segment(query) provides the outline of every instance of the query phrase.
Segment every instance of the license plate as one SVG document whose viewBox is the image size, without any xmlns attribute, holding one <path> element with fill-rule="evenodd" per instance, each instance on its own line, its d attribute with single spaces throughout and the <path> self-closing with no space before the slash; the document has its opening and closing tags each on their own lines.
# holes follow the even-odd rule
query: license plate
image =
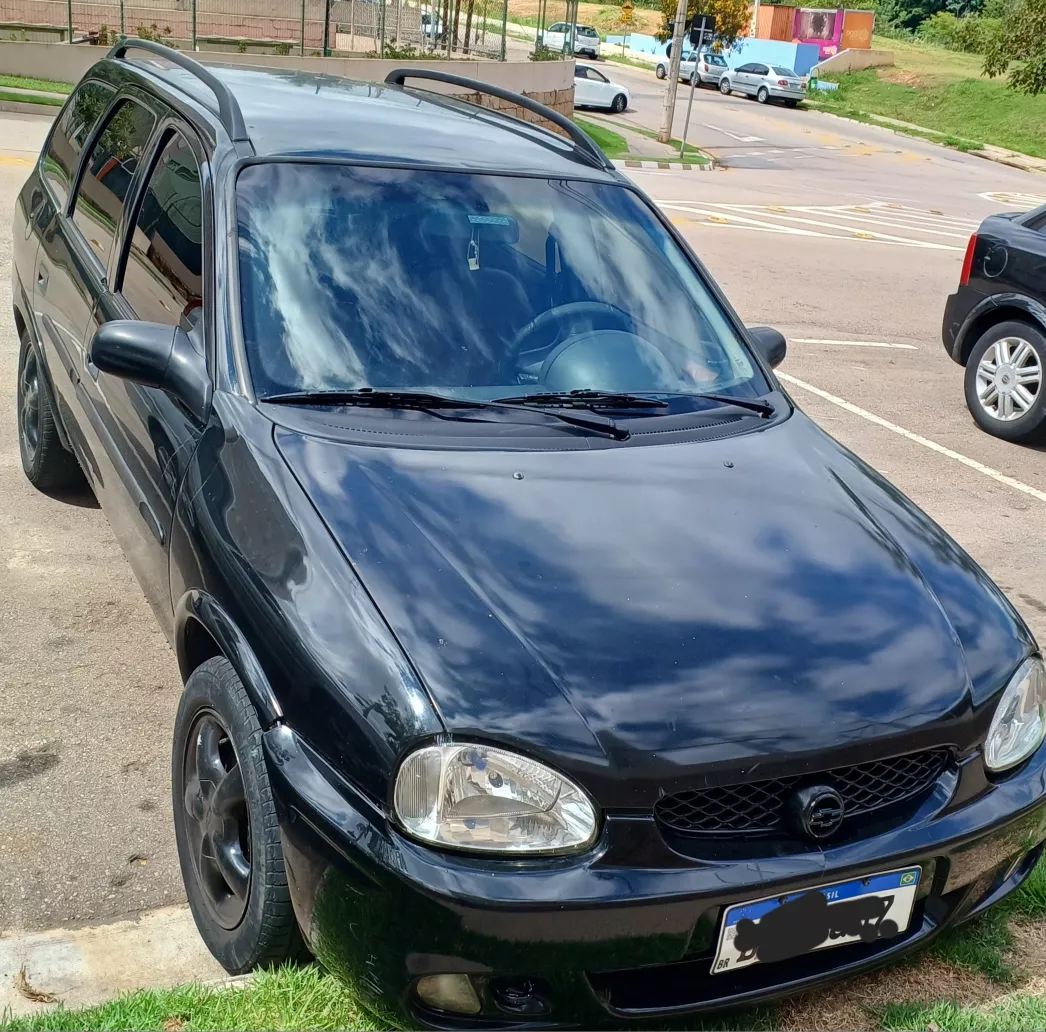
<svg viewBox="0 0 1046 1032">
<path fill-rule="evenodd" d="M 825 948 L 859 942 L 870 943 L 898 935 L 908 928 L 922 869 L 915 866 L 815 888 L 784 896 L 770 897 L 731 906 L 726 910 L 712 973 L 718 974 L 756 964 L 777 961 Z"/>
</svg>

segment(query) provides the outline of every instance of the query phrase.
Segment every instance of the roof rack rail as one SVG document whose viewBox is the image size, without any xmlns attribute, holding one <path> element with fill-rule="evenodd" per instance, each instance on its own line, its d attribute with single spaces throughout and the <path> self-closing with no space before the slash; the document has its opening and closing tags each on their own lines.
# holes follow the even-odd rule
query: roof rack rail
<svg viewBox="0 0 1046 1032">
<path fill-rule="evenodd" d="M 107 57 L 117 59 L 124 57 L 128 49 L 140 49 L 164 58 L 190 72 L 213 92 L 218 102 L 220 121 L 233 142 L 250 142 L 240 108 L 233 94 L 225 84 L 199 62 L 173 48 L 157 42 L 130 36 L 117 43 L 109 52 Z"/>
<path fill-rule="evenodd" d="M 615 167 L 584 131 L 568 118 L 551 108 L 524 95 L 477 80 L 432 69 L 408 68 L 397 68 L 388 73 L 384 81 L 391 85 L 403 86 L 406 79 L 423 79 L 443 82 L 468 88 L 472 92 L 489 95 L 508 101 L 539 115 L 563 129 L 578 148 L 599 167 L 609 169 Z"/>
</svg>

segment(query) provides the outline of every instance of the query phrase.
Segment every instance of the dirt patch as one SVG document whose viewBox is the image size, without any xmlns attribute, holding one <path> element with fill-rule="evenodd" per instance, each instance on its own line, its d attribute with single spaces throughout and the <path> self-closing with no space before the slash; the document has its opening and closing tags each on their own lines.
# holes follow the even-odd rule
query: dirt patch
<svg viewBox="0 0 1046 1032">
<path fill-rule="evenodd" d="M 926 81 L 914 72 L 894 67 L 890 67 L 879 70 L 879 77 L 881 81 L 908 86 L 918 89 L 925 89 L 928 85 Z"/>
<path fill-rule="evenodd" d="M 1004 958 L 1021 973 L 1020 992 L 1027 995 L 1046 996 L 1046 920 L 1010 920 L 1009 929 L 1013 942 L 1013 946 Z"/>
<path fill-rule="evenodd" d="M 980 975 L 927 956 L 920 963 L 896 966 L 830 988 L 798 997 L 784 1004 L 778 1013 L 778 1028 L 784 1032 L 813 1029 L 823 1032 L 861 1032 L 875 1026 L 873 1015 L 888 1004 L 951 999 L 964 1006 L 980 1004 L 1001 995 L 999 988 Z"/>
</svg>

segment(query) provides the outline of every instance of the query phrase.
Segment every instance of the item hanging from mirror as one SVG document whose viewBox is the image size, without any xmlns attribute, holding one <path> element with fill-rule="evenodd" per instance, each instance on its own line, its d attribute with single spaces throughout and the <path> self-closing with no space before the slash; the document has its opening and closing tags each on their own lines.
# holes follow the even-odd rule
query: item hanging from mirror
<svg viewBox="0 0 1046 1032">
<path fill-rule="evenodd" d="M 468 264 L 470 271 L 476 271 L 480 269 L 479 250 L 475 234 L 475 229 L 473 229 L 473 233 L 468 247 L 467 258 Z"/>
</svg>

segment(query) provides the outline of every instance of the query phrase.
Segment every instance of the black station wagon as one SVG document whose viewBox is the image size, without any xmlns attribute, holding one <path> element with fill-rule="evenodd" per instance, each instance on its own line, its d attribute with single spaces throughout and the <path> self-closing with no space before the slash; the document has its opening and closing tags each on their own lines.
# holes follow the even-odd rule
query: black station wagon
<svg viewBox="0 0 1046 1032">
<path fill-rule="evenodd" d="M 185 888 L 203 939 L 229 972 L 312 952 L 382 1012 L 407 1025 L 449 1028 L 629 1024 L 770 998 L 892 960 L 1004 897 L 1030 873 L 1046 839 L 1043 664 L 1032 636 L 1000 591 L 940 527 L 796 409 L 771 372 L 786 350 L 780 333 L 745 328 L 677 231 L 568 119 L 528 99 L 431 68 L 396 71 L 380 86 L 290 72 L 208 67 L 158 45 L 129 39 L 89 70 L 64 107 L 17 204 L 13 238 L 19 434 L 24 472 L 38 488 L 60 492 L 87 478 L 176 652 L 185 686 L 173 735 L 173 810 Z M 403 87 L 408 79 L 506 99 L 550 122 L 557 132 L 438 93 Z"/>
</svg>

